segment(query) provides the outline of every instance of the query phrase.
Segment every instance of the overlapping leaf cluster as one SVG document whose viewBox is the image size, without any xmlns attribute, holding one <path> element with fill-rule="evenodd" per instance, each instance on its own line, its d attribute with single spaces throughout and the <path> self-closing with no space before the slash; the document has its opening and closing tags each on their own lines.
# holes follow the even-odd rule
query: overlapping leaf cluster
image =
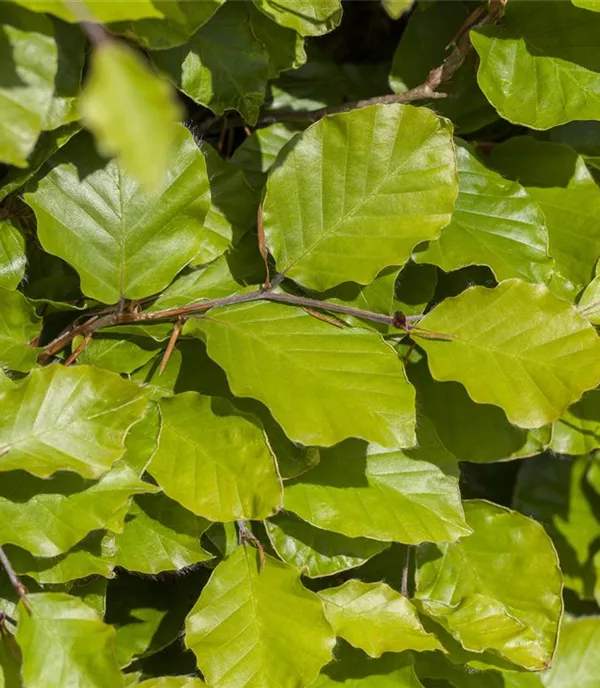
<svg viewBox="0 0 600 688">
<path fill-rule="evenodd" d="M 600 686 L 600 336 L 600 186 L 600 14 L 596 2 L 492 3 L 343 3 L 338 0 L 46 1 L 4 1 L 0 16 L 0 486 L 0 545 L 29 592 L 21 601 L 5 575 L 0 590 L 0 685 L 11 687 L 298 688 Z M 419 91 L 420 103 L 403 103 L 447 57 L 466 25 L 472 44 L 439 91 Z M 357 51 L 355 30 L 366 24 L 378 35 Z"/>
</svg>

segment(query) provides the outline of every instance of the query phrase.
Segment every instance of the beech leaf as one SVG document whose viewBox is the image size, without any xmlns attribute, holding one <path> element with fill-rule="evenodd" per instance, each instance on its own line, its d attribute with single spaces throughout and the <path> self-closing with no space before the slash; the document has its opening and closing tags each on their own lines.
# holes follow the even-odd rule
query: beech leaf
<svg viewBox="0 0 600 688">
<path fill-rule="evenodd" d="M 225 370 L 233 393 L 237 396 L 250 396 L 263 402 L 291 440 L 307 445 L 329 446 L 349 437 L 361 437 L 389 446 L 412 446 L 414 442 L 414 391 L 407 381 L 401 364 L 392 348 L 377 336 L 364 330 L 352 329 L 342 330 L 296 309 L 279 304 L 251 303 L 229 307 L 225 310 L 210 313 L 210 317 L 187 325 L 184 331 L 206 337 L 208 355 Z M 363 362 L 359 372 L 356 367 L 358 358 Z M 366 396 L 370 399 L 368 406 L 363 403 Z"/>
<path fill-rule="evenodd" d="M 450 220 L 457 193 L 456 165 L 450 125 L 428 109 L 397 104 L 372 106 L 324 118 L 303 132 L 277 168 L 269 176 L 264 204 L 264 227 L 267 244 L 276 261 L 278 271 L 307 287 L 321 291 L 346 281 L 368 284 L 385 267 L 405 264 L 417 242 L 435 238 Z"/>
<path fill-rule="evenodd" d="M 115 303 L 121 298 L 139 299 L 155 293 L 166 287 L 177 273 L 192 260 L 201 247 L 203 238 L 203 222 L 209 207 L 209 190 L 205 161 L 192 136 L 183 126 L 177 129 L 176 145 L 173 160 L 155 194 L 149 196 L 114 160 L 107 162 L 95 155 L 90 139 L 78 135 L 53 158 L 53 165 L 39 182 L 36 190 L 25 195 L 25 200 L 36 213 L 39 237 L 46 251 L 62 258 L 75 267 L 81 279 L 82 290 L 86 295 L 107 303 Z"/>
<path fill-rule="evenodd" d="M 453 298 L 447 298 L 420 321 L 419 326 L 438 334 L 450 336 L 448 340 L 427 339 L 415 332 L 415 336 L 428 355 L 429 366 L 434 379 L 460 381 L 477 403 L 493 403 L 503 408 L 511 422 L 521 427 L 536 428 L 558 419 L 569 405 L 600 382 L 600 340 L 593 327 L 566 301 L 555 296 L 543 286 L 512 279 L 503 282 L 495 288 L 474 287 Z"/>
<path fill-rule="evenodd" d="M 277 686 L 281 688 L 294 688 L 308 685 L 316 678 L 320 668 L 330 660 L 335 641 L 333 633 L 324 615 L 322 603 L 316 594 L 302 587 L 296 570 L 267 555 L 262 568 L 259 553 L 252 547 L 239 547 L 230 557 L 218 565 L 186 621 L 185 643 L 196 655 L 200 669 L 210 685 L 216 688 L 244 688 L 252 686 Z M 290 654 L 286 651 L 291 647 L 295 650 Z"/>
<path fill-rule="evenodd" d="M 123 455 L 125 434 L 143 414 L 149 401 L 147 392 L 134 383 L 124 380 L 117 375 L 88 366 L 70 368 L 55 365 L 34 370 L 24 381 L 0 395 L 0 471 L 24 470 L 43 479 L 60 470 L 72 470 L 87 478 L 97 478 L 108 471 L 115 461 Z"/>
</svg>

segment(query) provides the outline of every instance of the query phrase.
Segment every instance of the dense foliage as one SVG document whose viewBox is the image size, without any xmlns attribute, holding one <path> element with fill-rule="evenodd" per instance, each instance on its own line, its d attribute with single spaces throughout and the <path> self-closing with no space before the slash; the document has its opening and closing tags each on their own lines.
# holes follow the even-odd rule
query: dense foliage
<svg viewBox="0 0 600 688">
<path fill-rule="evenodd" d="M 0 8 L 0 557 L 0 685 L 9 688 L 303 688 L 599 688 L 600 681 L 600 245 L 600 4 L 597 0 L 453 2 L 302 0 L 5 0 Z"/>
</svg>

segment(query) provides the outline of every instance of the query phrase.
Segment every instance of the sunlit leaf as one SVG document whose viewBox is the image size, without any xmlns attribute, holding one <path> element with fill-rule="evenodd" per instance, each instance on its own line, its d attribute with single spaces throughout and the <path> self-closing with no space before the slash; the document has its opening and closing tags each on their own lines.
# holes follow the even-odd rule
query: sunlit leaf
<svg viewBox="0 0 600 688">
<path fill-rule="evenodd" d="M 351 580 L 338 587 L 324 590 L 318 594 L 325 602 L 325 613 L 336 634 L 373 657 L 379 657 L 385 652 L 402 652 L 406 650 L 426 651 L 443 648 L 434 635 L 425 631 L 415 609 L 408 599 L 384 583 L 366 583 L 356 580 Z"/>
<path fill-rule="evenodd" d="M 131 373 L 145 364 L 154 356 L 159 348 L 158 344 L 150 339 L 123 334 L 119 336 L 101 336 L 93 338 L 85 347 L 77 357 L 77 364 L 90 364 L 116 373 Z M 72 347 L 74 351 L 83 339 L 79 337 L 74 339 Z"/>
<path fill-rule="evenodd" d="M 205 162 L 190 133 L 182 126 L 177 133 L 177 146 L 173 163 L 166 172 L 157 194 L 150 196 L 113 161 L 105 162 L 94 153 L 92 141 L 85 136 L 77 136 L 54 157 L 55 164 L 40 181 L 37 189 L 25 196 L 27 203 L 35 210 L 38 222 L 38 233 L 45 250 L 61 257 L 75 267 L 81 277 L 82 289 L 85 294 L 106 303 L 115 303 L 122 297 L 136 299 L 151 295 L 166 287 L 176 274 L 195 256 L 202 244 L 204 219 L 209 207 L 208 181 Z"/>
<path fill-rule="evenodd" d="M 43 479 L 60 470 L 72 470 L 87 478 L 97 478 L 108 471 L 114 462 L 123 455 L 125 433 L 143 414 L 147 404 L 147 393 L 137 385 L 105 371 L 86 366 L 71 368 L 54 365 L 34 370 L 24 381 L 0 396 L 0 471 L 24 470 Z"/>
<path fill-rule="evenodd" d="M 517 2 L 507 6 L 502 22 L 497 26 L 488 26 L 474 30 L 470 35 L 480 59 L 478 81 L 484 93 L 504 119 L 536 129 L 547 129 L 572 120 L 600 119 L 600 47 L 596 38 L 600 29 L 600 16 L 575 7 L 571 2 L 547 2 L 534 4 Z M 554 40 L 558 32 L 561 37 L 560 41 Z"/>
<path fill-rule="evenodd" d="M 285 561 L 298 569 L 309 578 L 327 576 L 362 565 L 369 559 L 388 547 L 385 543 L 365 538 L 350 538 L 340 534 L 315 527 L 291 514 L 281 513 L 267 520 L 265 524 L 270 541 L 278 555 Z"/>
<path fill-rule="evenodd" d="M 25 246 L 24 238 L 15 223 L 7 219 L 0 221 L 0 288 L 5 289 L 15 289 L 23 277 L 26 265 Z"/>
<path fill-rule="evenodd" d="M 304 36 L 316 36 L 329 32 L 339 25 L 342 17 L 342 8 L 340 0 L 253 0 L 255 5 L 268 16 L 280 25 L 294 30 Z"/>
<path fill-rule="evenodd" d="M 162 426 L 158 449 L 147 468 L 167 495 L 197 515 L 216 521 L 232 521 L 240 519 L 263 519 L 276 511 L 281 503 L 281 486 L 270 450 L 261 427 L 255 420 L 241 415 L 225 400 L 201 396 L 196 393 L 184 393 L 160 402 Z"/>
<path fill-rule="evenodd" d="M 80 108 L 84 123 L 95 134 L 97 146 L 101 153 L 107 156 L 117 156 L 122 162 L 124 168 L 147 189 L 152 191 L 157 188 L 172 161 L 177 134 L 175 122 L 183 116 L 183 109 L 176 100 L 174 91 L 167 82 L 152 72 L 145 61 L 126 45 L 115 41 L 106 40 L 96 47 L 93 53 L 81 101 Z"/>
<path fill-rule="evenodd" d="M 147 17 L 163 17 L 162 12 L 156 7 L 157 3 L 150 0 L 121 0 L 117 3 L 103 0 L 81 0 L 81 6 L 75 4 L 69 0 L 14 0 L 12 1 L 35 12 L 48 12 L 68 22 L 80 22 L 92 19 L 102 22 L 107 22 L 123 20 L 135 20 Z"/>
<path fill-rule="evenodd" d="M 428 110 L 407 105 L 378 105 L 324 118 L 304 131 L 283 162 L 269 176 L 264 207 L 264 225 L 267 244 L 276 260 L 278 271 L 308 287 L 322 291 L 346 281 L 368 284 L 384 267 L 405 264 L 416 243 L 437 237 L 442 227 L 449 222 L 457 192 L 454 149 L 449 124 Z"/>
<path fill-rule="evenodd" d="M 382 0 L 383 7 L 389 16 L 393 19 L 398 19 L 412 7 L 414 0 Z"/>
<path fill-rule="evenodd" d="M 154 53 L 152 57 L 154 63 L 172 79 L 176 86 L 196 102 L 209 108 L 217 115 L 223 114 L 226 110 L 235 109 L 251 124 L 256 123 L 260 106 L 264 99 L 267 79 L 269 75 L 269 58 L 264 46 L 253 33 L 250 25 L 248 10 L 243 2 L 232 2 L 224 5 L 211 20 L 196 32 L 185 45 Z"/>
<path fill-rule="evenodd" d="M 196 655 L 200 669 L 210 685 L 216 688 L 242 688 L 253 686 L 278 686 L 285 688 L 309 685 L 316 677 L 321 667 L 330 660 L 334 642 L 333 633 L 324 615 L 322 603 L 316 595 L 302 587 L 296 570 L 267 555 L 262 568 L 259 553 L 252 547 L 239 547 L 233 555 L 218 565 L 186 621 L 186 644 Z"/>
<path fill-rule="evenodd" d="M 115 630 L 102 622 L 99 614 L 76 598 L 62 593 L 39 593 L 28 596 L 31 613 L 21 603 L 16 638 L 23 654 L 22 676 L 25 687 L 64 688 L 68 686 L 85 686 L 89 688 L 118 688 L 124 684 L 117 665 L 114 652 L 115 640 Z"/>
<path fill-rule="evenodd" d="M 164 677 L 149 679 L 135 685 L 139 688 L 201 688 L 207 685 L 198 678 L 185 676 L 166 676 Z"/>
<path fill-rule="evenodd" d="M 19 292 L 6 289 L 0 287 L 0 364 L 3 368 L 25 372 L 31 369 L 35 363 L 37 355 L 36 350 L 29 344 L 39 335 L 41 323 L 33 308 L 25 297 Z"/>
<path fill-rule="evenodd" d="M 479 652 L 487 649 L 529 670 L 540 670 L 549 666 L 555 647 L 562 608 L 562 580 L 555 551 L 550 540 L 538 523 L 518 513 L 483 501 L 473 500 L 464 503 L 467 520 L 474 533 L 454 543 L 422 545 L 417 552 L 416 596 L 423 610 L 437 620 L 468 650 Z"/>
<path fill-rule="evenodd" d="M 536 140 L 530 137 L 513 137 L 492 151 L 492 162 L 505 176 L 518 180 L 538 203 L 545 216 L 549 240 L 549 252 L 555 262 L 555 272 L 551 284 L 552 290 L 559 295 L 574 300 L 580 290 L 590 282 L 600 250 L 600 191 L 583 160 L 573 149 L 561 144 Z"/>
<path fill-rule="evenodd" d="M 425 541 L 432 542 L 454 540 L 471 532 L 465 522 L 457 486 L 457 460 L 442 447 L 430 423 L 424 419 L 419 419 L 417 438 L 418 448 L 402 451 L 390 450 L 358 440 L 349 440 L 327 450 L 321 450 L 320 464 L 297 479 L 286 483 L 284 507 L 315 526 L 343 534 L 349 537 L 369 537 L 374 539 L 415 544 Z"/>
<path fill-rule="evenodd" d="M 128 21 L 112 23 L 109 28 L 112 33 L 121 34 L 149 50 L 164 50 L 184 43 L 204 24 L 213 16 L 225 0 L 203 0 L 199 2 L 190 2 L 186 0 L 153 0 L 155 5 L 160 4 L 160 10 L 165 17 L 159 18 L 147 18 L 134 21 Z"/>
<path fill-rule="evenodd" d="M 584 455 L 600 448 L 600 390 L 596 389 L 588 392 L 577 402 L 568 408 L 562 416 L 553 424 L 551 441 L 549 446 L 551 450 L 561 454 L 576 455 Z"/>
<path fill-rule="evenodd" d="M 587 688 L 598 688 L 600 684 L 600 674 L 595 658 L 600 650 L 600 619 L 597 615 L 592 617 L 574 618 L 566 617 L 563 623 L 557 652 L 552 666 L 548 672 L 542 676 L 542 682 L 545 688 L 570 688 L 574 686 L 581 686 Z"/>
<path fill-rule="evenodd" d="M 600 340 L 594 329 L 568 302 L 556 297 L 544 287 L 513 279 L 503 282 L 494 289 L 474 287 L 453 298 L 444 300 L 421 320 L 419 327 L 444 335 L 449 335 L 450 339 L 426 339 L 415 333 L 420 344 L 428 354 L 428 363 L 434 378 L 441 381 L 454 380 L 462 383 L 476 402 L 495 404 L 503 409 L 512 423 L 524 428 L 536 428 L 559 418 L 567 407 L 600 381 Z"/>
<path fill-rule="evenodd" d="M 122 533 L 116 537 L 116 564 L 129 570 L 147 574 L 156 574 L 164 571 L 181 569 L 211 558 L 211 555 L 200 546 L 200 537 L 210 524 L 206 520 L 192 514 L 177 503 L 162 494 L 141 496 L 135 500 L 128 513 Z"/>
<path fill-rule="evenodd" d="M 0 119 L 2 123 L 0 130 L 0 161 L 21 167 L 27 167 L 27 157 L 33 150 L 38 137 L 43 128 L 45 117 L 50 108 L 54 89 L 54 80 L 58 65 L 58 55 L 52 22 L 47 17 L 36 15 L 16 7 L 12 3 L 6 2 L 2 4 L 2 16 L 0 20 L 0 52 L 2 56 L 4 76 L 0 86 Z"/>
<path fill-rule="evenodd" d="M 305 445 L 329 446 L 349 437 L 362 437 L 387 446 L 411 446 L 414 442 L 414 390 L 407 382 L 401 365 L 394 351 L 374 334 L 358 329 L 342 330 L 298 310 L 283 305 L 254 303 L 240 305 L 212 313 L 210 317 L 196 323 L 189 322 L 184 331 L 201 333 L 206 337 L 208 355 L 225 370 L 233 393 L 237 396 L 250 396 L 258 399 L 266 405 L 289 438 Z M 358 357 L 362 362 L 360 371 L 355 367 Z M 364 404 L 365 396 L 370 399 L 369 405 Z M 362 373 L 368 367 L 369 375 Z"/>
<path fill-rule="evenodd" d="M 498 280 L 518 277 L 533 282 L 548 283 L 552 270 L 551 261 L 547 251 L 548 239 L 544 217 L 538 205 L 520 184 L 506 180 L 483 164 L 470 146 L 458 140 L 456 149 L 459 180 L 459 192 L 451 223 L 443 229 L 439 239 L 430 242 L 426 248 L 415 255 L 417 262 L 433 263 L 447 272 L 472 264 L 489 265 Z"/>
</svg>

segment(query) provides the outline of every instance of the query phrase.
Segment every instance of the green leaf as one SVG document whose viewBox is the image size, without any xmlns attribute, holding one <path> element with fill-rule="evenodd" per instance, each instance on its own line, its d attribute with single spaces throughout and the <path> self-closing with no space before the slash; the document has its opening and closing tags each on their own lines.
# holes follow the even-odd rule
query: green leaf
<svg viewBox="0 0 600 688">
<path fill-rule="evenodd" d="M 579 455 L 587 454 L 596 449 L 600 449 L 600 390 L 596 389 L 586 393 L 578 402 L 568 408 L 560 419 L 555 422 L 552 429 L 552 436 L 549 448 L 553 451 L 560 454 Z"/>
<path fill-rule="evenodd" d="M 349 440 L 329 449 L 321 451 L 321 460 L 318 466 L 285 485 L 284 507 L 315 526 L 343 534 L 349 537 L 369 537 L 377 540 L 402 542 L 410 544 L 454 540 L 471 532 L 465 523 L 457 483 L 457 466 L 455 458 L 442 447 L 430 423 L 424 419 L 419 419 L 417 438 L 418 448 L 403 451 L 389 450 L 357 440 Z"/>
<path fill-rule="evenodd" d="M 389 17 L 395 20 L 398 19 L 410 9 L 414 3 L 414 0 L 382 0 L 382 3 L 385 10 Z"/>
<path fill-rule="evenodd" d="M 141 655 L 146 651 L 166 614 L 165 611 L 152 608 L 130 609 L 131 623 L 121 625 L 116 628 L 116 653 L 119 666 L 123 667 L 129 665 L 136 655 Z"/>
<path fill-rule="evenodd" d="M 584 688 L 600 688 L 600 675 L 596 658 L 600 649 L 600 617 L 596 616 L 591 617 L 575 618 L 566 617 L 562 625 L 560 639 L 556 655 L 552 667 L 542 678 L 543 685 L 547 688 L 570 688 L 575 685 Z"/>
<path fill-rule="evenodd" d="M 127 22 L 111 23 L 109 28 L 112 33 L 121 34 L 149 50 L 164 50 L 184 43 L 203 25 L 209 21 L 225 0 L 203 0 L 199 2 L 190 2 L 186 0 L 153 0 L 155 5 L 159 4 L 164 18 L 150 18 Z"/>
<path fill-rule="evenodd" d="M 176 157 L 167 172 L 157 195 L 149 196 L 113 161 L 105 162 L 94 154 L 88 136 L 77 136 L 54 157 L 54 165 L 40 181 L 36 190 L 25 195 L 25 200 L 35 211 L 38 223 L 38 234 L 45 250 L 66 260 L 79 272 L 83 293 L 106 303 L 114 303 L 122 297 L 137 299 L 156 293 L 168 285 L 173 278 L 197 253 L 203 242 L 203 221 L 209 206 L 208 182 L 204 157 L 197 147 L 191 134 L 183 127 L 178 129 Z"/>
<path fill-rule="evenodd" d="M 280 25 L 296 31 L 303 36 L 318 36 L 331 31 L 339 25 L 342 17 L 342 8 L 340 0 L 253 0 L 254 4 L 266 15 Z"/>
<path fill-rule="evenodd" d="M 19 619 L 16 638 L 23 654 L 22 676 L 25 687 L 64 688 L 68 686 L 85 686 L 89 688 L 117 688 L 124 683 L 117 665 L 114 652 L 115 630 L 103 623 L 97 613 L 78 599 L 62 593 L 38 593 L 27 596 L 31 613 L 20 602 Z"/>
<path fill-rule="evenodd" d="M 438 68 L 449 56 L 451 47 L 476 8 L 476 2 L 419 3 L 409 19 L 393 57 L 388 83 L 395 93 L 401 93 L 424 84 L 431 70 Z M 440 86 L 439 91 L 448 94 L 447 98 L 425 101 L 427 105 L 440 114 L 452 120 L 456 129 L 462 133 L 474 131 L 496 120 L 498 116 L 481 91 L 476 81 L 476 63 L 474 54 L 467 54 L 463 63 L 449 81 Z"/>
<path fill-rule="evenodd" d="M 54 20 L 53 24 L 56 37 L 58 53 L 58 67 L 55 79 L 53 97 L 43 125 L 44 130 L 51 131 L 79 119 L 78 107 L 81 90 L 82 74 L 86 57 L 86 36 L 79 26 L 66 24 L 62 22 Z"/>
<path fill-rule="evenodd" d="M 20 654 L 13 637 L 9 633 L 5 633 L 0 640 L 0 684 L 5 688 L 22 688 Z"/>
<path fill-rule="evenodd" d="M 74 123 L 50 132 L 43 132 L 39 138 L 33 151 L 27 161 L 29 167 L 25 168 L 10 167 L 0 181 L 0 200 L 2 200 L 25 185 L 38 171 L 45 161 L 69 141 L 72 136 L 80 130 L 80 124 Z"/>
<path fill-rule="evenodd" d="M 545 215 L 549 238 L 549 251 L 555 262 L 555 273 L 551 285 L 552 291 L 573 301 L 580 290 L 590 282 L 600 250 L 600 191 L 583 160 L 575 151 L 567 146 L 551 142 L 536 141 L 530 137 L 513 137 L 492 151 L 492 163 L 505 175 L 520 182 L 539 205 Z"/>
<path fill-rule="evenodd" d="M 257 121 L 259 110 L 264 99 L 266 84 L 269 74 L 269 57 L 262 43 L 257 39 L 252 31 L 248 9 L 243 2 L 232 2 L 224 5 L 209 22 L 197 31 L 185 45 L 154 53 L 151 60 L 170 77 L 177 87 L 196 102 L 212 110 L 215 114 L 220 115 L 227 110 L 236 109 L 251 125 Z"/>
<path fill-rule="evenodd" d="M 365 538 L 350 538 L 340 534 L 317 528 L 291 514 L 281 513 L 265 522 L 266 530 L 273 548 L 283 560 L 301 571 L 303 575 L 313 578 L 327 576 L 360 566 L 372 557 L 387 548 L 386 544 Z"/>
<path fill-rule="evenodd" d="M 263 431 L 253 418 L 239 415 L 229 403 L 222 399 L 206 397 L 190 392 L 160 401 L 162 428 L 158 448 L 147 468 L 167 495 L 197 515 L 216 521 L 232 521 L 242 519 L 263 519 L 274 513 L 281 503 L 281 485 L 272 456 Z"/>
<path fill-rule="evenodd" d="M 93 338 L 80 353 L 77 358 L 77 364 L 89 364 L 115 373 L 131 373 L 144 365 L 155 355 L 160 346 L 151 339 L 126 335 L 107 335 Z M 73 351 L 82 340 L 82 337 L 76 337 L 72 345 Z"/>
<path fill-rule="evenodd" d="M 97 478 L 108 471 L 115 461 L 123 455 L 125 435 L 134 422 L 142 416 L 147 404 L 147 392 L 135 384 L 122 379 L 117 375 L 86 366 L 68 368 L 56 365 L 35 370 L 23 381 L 13 389 L 7 390 L 0 398 L 0 471 L 23 470 L 44 479 L 59 470 L 72 470 L 87 478 Z"/>
<path fill-rule="evenodd" d="M 416 596 L 423 610 L 451 633 L 467 650 L 481 652 L 486 649 L 529 670 L 541 670 L 549 666 L 555 648 L 562 607 L 562 580 L 555 551 L 550 540 L 540 525 L 516 512 L 482 501 L 465 501 L 466 522 L 473 528 L 473 534 L 454 543 L 422 545 L 417 552 Z"/>
<path fill-rule="evenodd" d="M 33 150 L 51 105 L 54 89 L 54 80 L 58 66 L 58 54 L 52 22 L 46 17 L 32 14 L 9 3 L 3 3 L 0 31 L 0 53 L 3 57 L 3 80 L 0 86 L 0 118 L 2 122 L 0 133 L 0 161 L 21 167 L 27 167 L 27 158 Z"/>
<path fill-rule="evenodd" d="M 583 8 L 592 11 L 600 12 L 600 2 L 597 0 L 572 0 L 573 4 L 577 7 Z"/>
<path fill-rule="evenodd" d="M 208 263 L 221 255 L 234 243 L 238 243 L 245 232 L 256 226 L 257 211 L 260 200 L 258 193 L 249 186 L 242 171 L 235 167 L 231 162 L 223 160 L 216 150 L 205 144 L 202 149 L 205 155 L 210 183 L 211 205 L 203 226 L 211 234 L 206 236 L 199 252 L 194 259 L 194 264 L 203 264 Z"/>
<path fill-rule="evenodd" d="M 63 584 L 92 576 L 100 576 L 111 579 L 114 575 L 115 556 L 114 534 L 103 531 L 94 531 L 71 549 L 64 554 L 49 558 L 34 557 L 28 551 L 7 546 L 7 554 L 13 563 L 17 573 L 31 578 L 41 585 L 50 585 Z"/>
<path fill-rule="evenodd" d="M 496 288 L 473 287 L 456 297 L 447 299 L 437 306 L 420 321 L 419 327 L 436 333 L 451 336 L 448 340 L 428 339 L 413 333 L 427 353 L 429 366 L 434 378 L 441 381 L 452 380 L 462 382 L 473 400 L 479 403 L 491 403 L 501 407 L 513 424 L 527 428 L 536 428 L 559 418 L 568 406 L 600 381 L 600 340 L 593 327 L 567 302 L 556 297 L 544 287 L 514 279 L 503 282 Z"/>
<path fill-rule="evenodd" d="M 264 227 L 267 244 L 277 262 L 278 271 L 308 287 L 321 291 L 346 281 L 368 284 L 384 267 L 405 264 L 417 242 L 437 237 L 443 226 L 449 222 L 457 191 L 454 151 L 449 124 L 426 109 L 403 105 L 377 105 L 324 118 L 304 131 L 283 162 L 269 176 L 264 204 Z"/>
<path fill-rule="evenodd" d="M 149 191 L 157 189 L 167 169 L 173 161 L 174 147 L 178 137 L 175 122 L 183 116 L 183 109 L 176 100 L 175 92 L 166 81 L 154 74 L 145 61 L 123 43 L 107 40 L 98 45 L 92 54 L 91 62 L 80 105 L 81 115 L 86 126 L 94 133 L 99 151 L 106 156 L 118 156 L 124 168 Z"/>
<path fill-rule="evenodd" d="M 134 494 L 155 491 L 156 487 L 140 480 L 139 475 L 124 460 L 120 461 L 97 482 L 88 481 L 73 473 L 59 473 L 49 480 L 34 477 L 20 470 L 3 474 L 0 492 L 0 542 L 13 544 L 26 549 L 36 557 L 54 557 L 67 551 L 93 530 L 109 527 L 119 530 L 123 528 L 121 514 Z"/>
<path fill-rule="evenodd" d="M 235 151 L 231 160 L 244 171 L 249 183 L 255 188 L 263 187 L 267 172 L 271 169 L 284 146 L 293 139 L 296 139 L 305 126 L 299 124 L 282 122 L 258 129 L 245 139 Z"/>
<path fill-rule="evenodd" d="M 281 71 L 298 68 L 305 63 L 307 58 L 304 46 L 304 39 L 294 30 L 283 27 L 271 20 L 264 14 L 256 9 L 254 5 L 249 4 L 250 20 L 253 33 L 265 47 L 269 56 L 270 69 L 269 74 L 270 78 L 276 78 Z"/>
<path fill-rule="evenodd" d="M 233 555 L 218 565 L 187 619 L 185 642 L 195 653 L 199 667 L 210 685 L 216 688 L 243 688 L 251 686 L 277 686 L 281 688 L 292 688 L 309 685 L 316 677 L 321 667 L 330 660 L 334 642 L 333 633 L 324 615 L 321 601 L 315 594 L 302 587 L 296 570 L 267 555 L 262 569 L 259 553 L 252 547 L 239 547 Z"/>
<path fill-rule="evenodd" d="M 459 180 L 459 192 L 451 223 L 443 229 L 439 239 L 432 241 L 421 251 L 417 250 L 415 257 L 416 262 L 433 263 L 447 272 L 472 264 L 489 265 L 498 281 L 515 277 L 534 282 L 545 283 L 549 281 L 552 270 L 551 260 L 547 253 L 548 239 L 544 216 L 539 206 L 520 184 L 506 180 L 483 164 L 472 147 L 458 139 L 456 149 Z"/>
<path fill-rule="evenodd" d="M 162 13 L 156 6 L 156 2 L 149 0 L 127 0 L 116 3 L 103 0 L 81 0 L 82 5 L 80 9 L 69 0 L 11 0 L 14 2 L 34 12 L 48 12 L 67 22 L 79 22 L 92 18 L 103 23 L 121 20 L 133 20 L 148 17 L 163 17 Z"/>
<path fill-rule="evenodd" d="M 393 349 L 372 333 L 357 329 L 342 330 L 298 310 L 279 304 L 251 303 L 236 306 L 211 314 L 210 318 L 187 324 L 183 332 L 206 336 L 208 355 L 225 370 L 233 393 L 237 396 L 250 396 L 264 402 L 289 438 L 305 445 L 330 446 L 348 437 L 361 437 L 388 446 L 401 447 L 414 445 L 414 390 L 407 382 L 401 365 Z M 362 360 L 361 371 L 369 370 L 368 376 L 356 370 L 357 356 Z M 366 397 L 370 399 L 368 406 L 363 402 Z"/>
<path fill-rule="evenodd" d="M 24 276 L 26 263 L 25 246 L 24 238 L 15 222 L 8 219 L 0 220 L 0 288 L 4 289 L 16 289 Z"/>
<path fill-rule="evenodd" d="M 157 574 L 163 571 L 176 570 L 210 559 L 211 555 L 200 546 L 200 537 L 210 524 L 204 519 L 197 517 L 163 494 L 141 496 L 136 498 L 128 513 L 122 534 L 116 537 L 116 562 L 118 566 L 145 574 Z"/>
<path fill-rule="evenodd" d="M 436 382 L 432 377 L 424 360 L 417 364 L 409 366 L 407 370 L 409 379 L 417 391 L 417 405 L 421 414 L 426 417 L 433 425 L 442 445 L 460 461 L 467 461 L 477 463 L 489 463 L 506 459 L 527 457 L 540 453 L 550 441 L 551 426 L 547 426 L 535 431 L 529 431 L 516 427 L 509 422 L 504 412 L 496 406 L 475 403 L 462 385 L 454 382 Z"/>
<path fill-rule="evenodd" d="M 20 292 L 5 289 L 0 287 L 0 365 L 4 368 L 24 372 L 28 371 L 34 366 L 37 356 L 37 352 L 30 344 L 40 333 L 41 321 L 28 301 Z"/>
<path fill-rule="evenodd" d="M 516 2 L 507 6 L 502 23 L 497 26 L 488 26 L 476 29 L 470 34 L 473 45 L 479 56 L 478 82 L 485 95 L 504 119 L 535 129 L 547 129 L 572 120 L 600 120 L 600 47 L 596 39 L 600 28 L 600 17 L 575 7 L 569 2 L 534 4 Z M 554 40 L 558 33 L 561 37 L 560 41 Z"/>
<path fill-rule="evenodd" d="M 566 587 L 575 592 L 582 598 L 593 599 L 596 574 L 593 558 L 600 535 L 600 524 L 596 518 L 600 507 L 600 496 L 591 490 L 586 475 L 590 466 L 590 458 L 586 456 L 568 460 L 542 455 L 524 463 L 518 475 L 513 504 L 515 508 L 542 523 L 553 541 L 558 553 Z"/>
<path fill-rule="evenodd" d="M 201 688 L 206 685 L 204 682 L 197 678 L 186 676 L 167 676 L 163 677 L 149 679 L 140 683 L 136 684 L 137 688 Z"/>
<path fill-rule="evenodd" d="M 384 583 L 367 583 L 357 580 L 351 580 L 338 587 L 321 591 L 319 595 L 325 602 L 325 613 L 335 632 L 355 647 L 362 649 L 372 657 L 379 657 L 385 652 L 402 652 L 406 650 L 422 651 L 443 649 L 440 643 L 434 635 L 425 631 L 415 609 L 408 599 Z"/>
<path fill-rule="evenodd" d="M 311 684 L 310 688 L 336 688 L 342 686 L 346 688 L 423 688 L 423 684 L 418 680 L 413 664 L 413 656 L 409 653 L 388 653 L 376 660 L 371 659 L 363 652 L 344 643 L 336 648 L 334 661 L 325 668 L 315 683 Z"/>
</svg>

